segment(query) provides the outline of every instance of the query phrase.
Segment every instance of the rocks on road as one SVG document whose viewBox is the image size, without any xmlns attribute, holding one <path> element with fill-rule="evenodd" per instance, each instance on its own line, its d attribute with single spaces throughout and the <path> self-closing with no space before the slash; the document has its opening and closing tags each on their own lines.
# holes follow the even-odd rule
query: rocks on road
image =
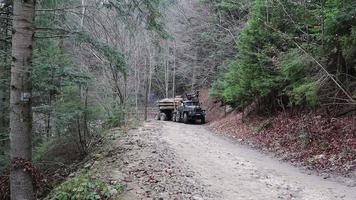
<svg viewBox="0 0 356 200">
<path fill-rule="evenodd" d="M 148 123 L 136 130 L 133 130 L 126 135 L 119 137 L 114 144 L 119 148 L 117 156 L 118 158 L 111 166 L 111 180 L 116 180 L 127 185 L 126 192 L 123 199 L 130 199 L 134 200 L 143 199 L 155 199 L 159 200 L 174 199 L 180 200 L 187 199 L 199 200 L 204 199 L 216 199 L 213 194 L 209 193 L 201 183 L 196 178 L 196 174 L 185 165 L 182 161 L 162 138 L 162 135 L 165 134 L 160 125 L 156 123 Z"/>
</svg>

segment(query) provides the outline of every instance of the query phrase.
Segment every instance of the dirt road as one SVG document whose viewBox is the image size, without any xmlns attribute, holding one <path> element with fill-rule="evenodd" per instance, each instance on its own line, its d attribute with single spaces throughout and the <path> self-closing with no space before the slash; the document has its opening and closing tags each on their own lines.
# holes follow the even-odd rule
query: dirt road
<svg viewBox="0 0 356 200">
<path fill-rule="evenodd" d="M 118 165 L 120 169 L 115 169 L 114 177 L 128 183 L 129 191 L 125 198 L 130 199 L 210 199 L 233 200 L 263 200 L 286 199 L 317 200 L 356 200 L 356 187 L 349 186 L 320 177 L 308 174 L 294 167 L 227 139 L 216 135 L 208 130 L 204 126 L 152 121 L 145 124 L 142 128 L 133 131 L 123 138 L 118 140 L 118 144 L 123 148 L 121 156 L 123 160 Z"/>
</svg>

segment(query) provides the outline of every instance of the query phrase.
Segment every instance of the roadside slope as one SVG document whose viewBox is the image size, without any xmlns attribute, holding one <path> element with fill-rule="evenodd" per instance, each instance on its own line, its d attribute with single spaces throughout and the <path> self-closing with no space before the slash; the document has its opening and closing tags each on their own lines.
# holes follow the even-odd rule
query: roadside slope
<svg viewBox="0 0 356 200">
<path fill-rule="evenodd" d="M 268 117 L 264 116 L 253 115 L 242 120 L 242 113 L 236 113 L 234 112 L 223 118 L 212 121 L 208 126 L 219 134 L 225 135 L 234 138 L 239 141 L 250 145 L 265 152 L 270 152 L 282 159 L 290 162 L 294 165 L 301 166 L 314 171 L 323 176 L 342 176 L 356 179 L 356 116 L 347 116 L 335 118 L 331 117 L 323 116 L 317 113 L 304 111 L 293 113 L 288 112 L 284 113 L 279 113 Z"/>
</svg>

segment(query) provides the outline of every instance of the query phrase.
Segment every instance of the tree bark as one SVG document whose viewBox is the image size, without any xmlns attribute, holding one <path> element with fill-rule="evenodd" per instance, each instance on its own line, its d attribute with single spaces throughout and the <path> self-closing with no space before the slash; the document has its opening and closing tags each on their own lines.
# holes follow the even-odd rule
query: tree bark
<svg viewBox="0 0 356 200">
<path fill-rule="evenodd" d="M 10 93 L 9 89 L 10 79 L 10 63 L 9 59 L 10 55 L 10 43 L 7 39 L 11 30 L 11 24 L 10 20 L 12 15 L 12 6 L 4 4 L 5 5 L 0 16 L 3 21 L 2 23 L 2 27 L 0 27 L 1 34 L 0 38 L 4 38 L 3 44 L 0 47 L 3 51 L 2 55 L 0 55 L 1 59 L 3 63 L 0 66 L 0 79 L 1 83 L 0 88 L 0 133 L 7 133 L 9 126 L 9 103 Z"/>
<path fill-rule="evenodd" d="M 139 88 L 140 81 L 138 80 L 140 79 L 139 74 L 137 63 L 137 59 L 135 57 L 134 63 L 134 67 L 135 75 L 134 73 L 135 79 L 135 107 L 136 117 L 139 118 L 138 106 L 138 102 Z"/>
<path fill-rule="evenodd" d="M 196 50 L 194 63 L 192 67 L 192 73 L 191 86 L 191 90 L 193 93 L 195 89 L 196 75 L 196 68 L 195 70 L 197 63 L 198 65 L 198 50 Z"/>
<path fill-rule="evenodd" d="M 147 58 L 145 58 L 145 64 L 144 62 L 145 70 L 145 74 L 144 78 L 145 84 L 144 83 L 145 88 L 145 92 L 144 107 L 144 119 L 146 122 L 148 115 L 148 100 L 149 84 L 149 67 L 151 66 L 147 65 Z M 149 57 L 148 59 L 150 59 Z"/>
<path fill-rule="evenodd" d="M 14 164 L 20 161 L 31 162 L 32 158 L 31 134 L 32 130 L 32 112 L 31 108 L 32 88 L 31 76 L 32 68 L 32 56 L 33 42 L 35 30 L 35 26 L 34 22 L 35 16 L 35 0 L 14 0 L 13 36 L 12 39 L 12 52 L 11 81 L 10 104 L 11 111 L 10 114 L 10 130 L 11 152 L 11 158 L 12 164 L 10 180 L 11 186 L 11 199 L 16 200 L 31 200 L 35 199 L 33 190 L 31 171 L 24 169 L 24 164 Z"/>
<path fill-rule="evenodd" d="M 175 98 L 176 94 L 175 95 L 176 85 L 176 43 L 174 43 L 174 48 L 173 63 L 173 87 L 172 85 L 173 89 L 172 87 L 173 98 Z"/>
<path fill-rule="evenodd" d="M 169 98 L 169 45 L 167 41 L 167 49 L 165 53 L 166 53 L 165 59 L 166 57 L 165 64 L 165 98 Z"/>
<path fill-rule="evenodd" d="M 149 46 L 147 47 L 148 53 L 148 62 L 147 78 L 146 83 L 145 100 L 145 105 L 144 118 L 145 122 L 148 118 L 148 109 L 149 99 L 151 94 L 152 80 L 152 57 L 150 48 Z"/>
</svg>

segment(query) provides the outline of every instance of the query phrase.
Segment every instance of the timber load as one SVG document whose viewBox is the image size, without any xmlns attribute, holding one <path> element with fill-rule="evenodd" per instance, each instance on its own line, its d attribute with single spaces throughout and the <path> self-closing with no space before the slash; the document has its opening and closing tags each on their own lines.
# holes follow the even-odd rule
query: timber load
<svg viewBox="0 0 356 200">
<path fill-rule="evenodd" d="M 175 97 L 177 98 L 166 98 L 159 101 L 158 102 L 159 110 L 174 110 L 182 103 L 183 99 L 184 98 L 179 97 Z"/>
</svg>

